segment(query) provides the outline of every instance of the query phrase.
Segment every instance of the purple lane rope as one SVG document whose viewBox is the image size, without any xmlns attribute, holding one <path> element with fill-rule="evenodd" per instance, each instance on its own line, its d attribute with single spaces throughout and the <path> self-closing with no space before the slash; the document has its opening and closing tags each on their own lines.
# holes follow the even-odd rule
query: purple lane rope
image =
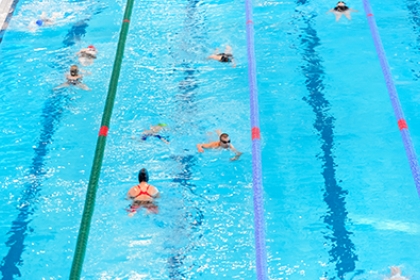
<svg viewBox="0 0 420 280">
<path fill-rule="evenodd" d="M 420 197 L 420 172 L 417 158 L 409 132 L 408 128 L 399 99 L 398 95 L 391 73 L 390 69 L 383 46 L 377 27 L 370 4 L 368 0 L 363 0 L 363 4 L 370 28 L 375 47 L 386 83 L 386 84 L 397 121 L 402 137 L 404 145 L 411 169 L 418 194 Z"/>
<path fill-rule="evenodd" d="M 252 17 L 252 0 L 245 0 L 246 12 L 246 22 L 247 44 L 248 69 L 250 96 L 250 112 L 252 144 L 253 188 L 254 218 L 255 245 L 256 253 L 256 271 L 258 280 L 263 280 L 267 279 L 267 258 L 265 238 L 265 227 L 263 193 L 261 154 L 260 135 L 259 120 L 258 95 L 256 77 L 256 69 L 254 45 L 254 33 Z"/>
</svg>

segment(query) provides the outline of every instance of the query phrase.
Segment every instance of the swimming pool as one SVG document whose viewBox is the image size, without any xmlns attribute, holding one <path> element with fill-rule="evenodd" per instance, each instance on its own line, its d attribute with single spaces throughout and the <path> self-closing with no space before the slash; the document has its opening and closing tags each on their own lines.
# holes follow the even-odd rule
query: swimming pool
<svg viewBox="0 0 420 280">
<path fill-rule="evenodd" d="M 244 6 L 242 1 L 185 1 L 135 2 L 105 155 L 83 272 L 83 279 L 256 279 L 252 200 L 252 173 Z M 418 198 L 362 6 L 359 2 L 348 2 L 359 11 L 350 22 L 343 18 L 336 24 L 332 15 L 323 14 L 332 5 L 328 1 L 254 1 L 255 47 L 259 93 L 268 267 L 269 279 L 383 279 L 390 265 L 402 265 L 404 274 L 414 279 L 419 278 L 419 251 L 416 244 L 420 231 Z M 66 2 L 52 1 L 39 3 L 20 1 L 1 44 L 1 118 L 3 122 L 1 138 L 1 239 L 2 279 L 68 279 L 77 237 L 94 150 L 117 43 L 125 2 L 107 3 L 76 1 Z M 399 3 L 371 2 L 415 147 L 420 144 L 418 98 L 414 89 L 418 82 L 418 13 L 413 0 Z M 149 168 L 152 183 L 162 191 L 159 216 L 140 214 L 132 218 L 127 217 L 125 194 L 137 181 L 137 171 L 143 167 Z M 93 91 L 87 92 L 72 88 L 55 92 L 50 89 L 62 82 L 69 66 L 77 61 L 73 53 L 93 43 L 100 52 L 95 64 L 85 69 L 92 73 L 83 79 Z M 195 144 L 217 138 L 213 130 L 219 128 L 229 133 L 236 148 L 245 153 L 238 162 L 229 162 L 229 152 L 217 151 L 196 152 Z M 58 12 L 51 7 L 60 7 L 65 16 L 54 26 L 30 32 L 25 27 L 37 11 Z M 158 122 L 168 123 L 169 146 L 156 139 L 140 142 L 141 131 Z M 204 59 L 217 47 L 223 48 L 224 44 L 232 45 L 237 68 Z"/>
</svg>

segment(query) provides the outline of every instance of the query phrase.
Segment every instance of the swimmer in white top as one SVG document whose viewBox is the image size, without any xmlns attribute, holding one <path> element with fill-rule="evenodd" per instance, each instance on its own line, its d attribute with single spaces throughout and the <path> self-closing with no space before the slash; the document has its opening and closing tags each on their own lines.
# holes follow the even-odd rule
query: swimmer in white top
<svg viewBox="0 0 420 280">
<path fill-rule="evenodd" d="M 81 65 L 86 66 L 92 65 L 94 61 L 97 57 L 97 52 L 96 48 L 92 45 L 90 45 L 86 48 L 82 49 L 78 52 L 75 54 L 79 57 L 79 61 Z"/>
<path fill-rule="evenodd" d="M 396 266 L 393 266 L 389 269 L 391 269 L 391 273 L 390 277 L 387 277 L 383 280 L 409 280 L 409 278 L 402 276 L 401 275 L 401 270 L 400 268 Z"/>
</svg>

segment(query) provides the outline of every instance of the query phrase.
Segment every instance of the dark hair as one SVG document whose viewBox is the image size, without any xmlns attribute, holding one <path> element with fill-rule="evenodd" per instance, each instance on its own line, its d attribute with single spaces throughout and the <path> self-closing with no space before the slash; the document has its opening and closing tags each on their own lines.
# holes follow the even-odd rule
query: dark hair
<svg viewBox="0 0 420 280">
<path fill-rule="evenodd" d="M 142 168 L 139 172 L 138 177 L 139 183 L 144 182 L 148 182 L 149 178 L 147 170 L 144 168 Z"/>
<path fill-rule="evenodd" d="M 71 76 L 77 76 L 78 72 L 78 68 L 77 65 L 72 65 L 70 69 L 70 72 Z"/>
<path fill-rule="evenodd" d="M 230 136 L 226 133 L 222 133 L 219 138 L 220 141 L 222 138 L 226 138 Z"/>
</svg>

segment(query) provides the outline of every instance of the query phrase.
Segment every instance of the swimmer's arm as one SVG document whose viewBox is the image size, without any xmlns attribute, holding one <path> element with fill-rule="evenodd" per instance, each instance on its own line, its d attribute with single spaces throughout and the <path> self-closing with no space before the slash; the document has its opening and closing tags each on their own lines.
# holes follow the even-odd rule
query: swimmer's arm
<svg viewBox="0 0 420 280">
<path fill-rule="evenodd" d="M 154 191 L 151 195 L 153 198 L 160 198 L 160 193 L 158 189 L 154 186 L 152 186 Z"/>
<path fill-rule="evenodd" d="M 334 9 L 331 9 L 326 12 L 327 13 L 333 13 L 334 11 Z"/>
<path fill-rule="evenodd" d="M 233 161 L 238 160 L 242 154 L 242 152 L 239 152 L 231 143 L 230 148 L 235 154 L 235 156 L 229 160 Z"/>
<path fill-rule="evenodd" d="M 203 148 L 207 149 L 214 148 L 215 148 L 218 142 L 210 142 L 212 143 L 201 144 L 197 144 L 197 148 L 199 152 L 204 152 L 204 149 Z"/>
<path fill-rule="evenodd" d="M 354 12 L 360 12 L 358 10 L 352 9 L 350 7 L 349 11 Z"/>
<path fill-rule="evenodd" d="M 75 54 L 78 55 L 79 55 L 86 52 L 87 49 L 82 49 Z"/>
<path fill-rule="evenodd" d="M 66 82 L 61 84 L 60 85 L 55 87 L 54 89 L 53 87 L 53 90 L 57 90 L 62 88 L 67 87 L 70 85 L 68 84 L 70 83 Z"/>
<path fill-rule="evenodd" d="M 219 138 L 220 136 L 222 133 L 223 132 L 219 129 L 218 129 L 214 131 L 218 134 Z"/>
<path fill-rule="evenodd" d="M 233 57 L 232 57 L 231 61 L 232 63 L 232 67 L 235 68 L 236 67 L 236 63 Z"/>
<path fill-rule="evenodd" d="M 164 143 L 169 144 L 169 143 L 165 138 L 161 137 L 160 140 L 162 140 Z"/>
<path fill-rule="evenodd" d="M 130 190 L 128 193 L 127 191 L 126 200 L 130 200 L 134 198 L 134 197 L 130 195 Z"/>
</svg>

